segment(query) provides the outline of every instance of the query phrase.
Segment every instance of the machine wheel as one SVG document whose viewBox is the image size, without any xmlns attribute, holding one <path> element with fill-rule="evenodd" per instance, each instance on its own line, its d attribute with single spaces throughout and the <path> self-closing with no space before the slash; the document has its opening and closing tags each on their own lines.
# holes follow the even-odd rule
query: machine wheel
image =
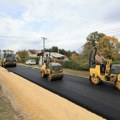
<svg viewBox="0 0 120 120">
<path fill-rule="evenodd" d="M 120 89 L 120 81 L 116 80 L 115 85 L 115 86 L 119 91 Z"/>
<path fill-rule="evenodd" d="M 6 67 L 4 61 L 2 65 L 4 66 L 2 67 Z"/>
<path fill-rule="evenodd" d="M 45 76 L 45 72 L 43 71 L 41 71 L 41 77 L 44 78 Z"/>
<path fill-rule="evenodd" d="M 12 67 L 16 67 L 18 65 L 14 64 L 16 65 L 12 65 Z"/>
<path fill-rule="evenodd" d="M 95 85 L 97 85 L 101 82 L 99 78 L 100 77 L 90 76 L 89 80 L 91 80 L 89 81 Z"/>
<path fill-rule="evenodd" d="M 51 81 L 53 80 L 51 79 L 53 79 L 51 75 L 48 75 L 48 80 Z"/>
<path fill-rule="evenodd" d="M 63 78 L 63 76 L 62 76 L 58 79 L 62 80 Z"/>
</svg>

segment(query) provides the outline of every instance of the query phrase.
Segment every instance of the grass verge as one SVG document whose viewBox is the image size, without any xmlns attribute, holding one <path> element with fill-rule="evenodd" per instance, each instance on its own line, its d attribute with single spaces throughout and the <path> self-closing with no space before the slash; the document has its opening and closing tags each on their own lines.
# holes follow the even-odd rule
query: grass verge
<svg viewBox="0 0 120 120">
<path fill-rule="evenodd" d="M 89 72 L 87 71 L 74 70 L 70 69 L 66 69 L 64 68 L 63 70 L 65 75 L 66 74 L 80 77 L 89 78 Z"/>
<path fill-rule="evenodd" d="M 17 118 L 11 105 L 7 98 L 6 98 L 2 92 L 1 88 L 0 91 L 0 120 L 20 120 L 18 119 Z"/>
</svg>

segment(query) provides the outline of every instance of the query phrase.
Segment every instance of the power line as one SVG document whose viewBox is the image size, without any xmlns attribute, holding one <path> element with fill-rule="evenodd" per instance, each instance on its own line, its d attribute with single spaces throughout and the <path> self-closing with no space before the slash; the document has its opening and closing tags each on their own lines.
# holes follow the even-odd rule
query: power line
<svg viewBox="0 0 120 120">
<path fill-rule="evenodd" d="M 8 36 L 4 35 L 6 36 L 0 36 L 2 38 L 39 38 L 39 36 Z M 111 32 L 109 33 L 113 32 L 117 32 L 114 30 L 119 30 L 120 28 L 120 27 L 116 28 L 113 28 L 109 30 L 100 30 L 100 29 L 96 31 L 99 31 L 108 33 Z M 80 36 L 78 35 L 82 32 L 76 32 L 78 33 L 73 33 L 68 36 L 73 35 L 70 37 L 74 38 L 74 36 Z"/>
<path fill-rule="evenodd" d="M 34 36 L 35 37 L 29 36 L 0 36 L 2 39 L 2 37 L 5 38 L 38 38 L 40 37 Z"/>
<path fill-rule="evenodd" d="M 101 32 L 104 32 L 105 34 L 114 34 L 114 35 L 119 35 L 120 34 L 120 27 L 114 28 L 113 26 L 110 30 L 100 30 L 100 29 L 96 31 L 101 31 Z M 68 40 L 75 40 L 75 39 L 80 39 L 81 37 L 84 38 L 88 36 L 86 35 L 87 33 L 85 34 L 85 33 L 83 33 L 84 35 L 80 35 L 81 32 L 77 32 L 77 34 L 74 33 L 69 35 L 69 37 L 66 38 L 64 38 L 65 39 L 67 40 L 68 39 Z M 21 39 L 28 38 L 30 39 L 30 38 L 39 38 L 39 36 L 5 36 L 5 35 L 4 36 L 0 36 L 0 38 L 21 38 Z M 60 40 L 52 40 L 52 42 L 56 42 Z M 43 39 L 42 37 L 41 38 Z M 73 35 L 71 36 L 71 35 Z M 45 45 L 45 44 L 43 43 Z M 62 39 L 63 39 L 63 38 Z M 44 40 L 43 40 L 44 41 Z M 44 46 L 45 47 L 45 46 Z"/>
</svg>

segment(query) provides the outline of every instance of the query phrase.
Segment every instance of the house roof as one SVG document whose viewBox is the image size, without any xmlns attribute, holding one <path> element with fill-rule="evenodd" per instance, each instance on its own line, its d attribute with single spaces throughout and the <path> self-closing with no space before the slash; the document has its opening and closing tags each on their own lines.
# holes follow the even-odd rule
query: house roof
<svg viewBox="0 0 120 120">
<path fill-rule="evenodd" d="M 50 52 L 45 52 L 45 54 L 50 54 L 50 56 L 57 58 L 63 58 L 67 56 L 54 52 L 52 52 L 48 53 Z"/>
<path fill-rule="evenodd" d="M 50 57 L 61 58 L 66 58 L 66 56 L 56 52 L 45 52 L 44 56 L 45 55 L 46 57 L 46 54 L 50 55 Z M 37 52 L 38 56 L 42 56 L 43 54 L 42 55 L 43 51 L 39 51 Z"/>
<path fill-rule="evenodd" d="M 42 52 L 40 50 L 36 50 L 32 49 L 34 50 L 27 50 L 32 54 L 36 54 Z"/>
</svg>

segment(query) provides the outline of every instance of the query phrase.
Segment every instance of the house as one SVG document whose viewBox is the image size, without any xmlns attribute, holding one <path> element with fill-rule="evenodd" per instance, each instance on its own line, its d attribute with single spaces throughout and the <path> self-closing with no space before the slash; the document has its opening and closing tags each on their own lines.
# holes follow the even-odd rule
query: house
<svg viewBox="0 0 120 120">
<path fill-rule="evenodd" d="M 28 55 L 31 57 L 37 57 L 37 54 L 41 52 L 40 50 L 36 50 L 32 49 L 34 50 L 28 50 Z"/>
<path fill-rule="evenodd" d="M 45 61 L 43 60 L 46 56 L 48 54 L 50 58 L 52 59 L 52 61 L 54 61 L 54 62 L 61 62 L 61 61 L 66 61 L 66 60 L 69 60 L 67 56 L 63 55 L 56 52 L 46 52 L 44 53 L 44 57 L 43 57 L 43 50 L 35 50 L 35 49 L 31 50 L 29 49 L 27 52 L 28 52 L 28 55 L 29 57 L 38 57 L 39 56 L 38 60 L 39 59 L 39 64 L 42 65 L 43 62 L 42 61 Z M 18 58 L 20 58 L 17 52 L 16 55 Z M 40 58 L 40 59 L 39 58 Z"/>
<path fill-rule="evenodd" d="M 45 52 L 44 55 L 45 58 L 47 54 L 48 54 L 51 59 L 55 62 L 59 62 L 67 60 L 69 60 L 67 56 L 54 52 Z M 40 59 L 39 64 L 42 65 L 42 60 L 43 62 L 42 56 L 42 52 L 40 55 Z"/>
</svg>

